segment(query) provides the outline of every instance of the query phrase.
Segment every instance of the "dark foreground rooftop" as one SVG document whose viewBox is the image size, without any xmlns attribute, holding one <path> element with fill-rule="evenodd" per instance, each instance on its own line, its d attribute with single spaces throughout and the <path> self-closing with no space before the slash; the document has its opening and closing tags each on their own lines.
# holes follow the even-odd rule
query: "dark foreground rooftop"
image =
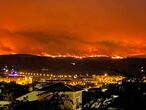
<svg viewBox="0 0 146 110">
<path fill-rule="evenodd" d="M 37 90 L 40 91 L 53 92 L 74 92 L 84 90 L 82 88 L 75 86 L 68 85 L 61 83 L 57 83 L 53 84 L 50 84 L 41 89 Z"/>
</svg>

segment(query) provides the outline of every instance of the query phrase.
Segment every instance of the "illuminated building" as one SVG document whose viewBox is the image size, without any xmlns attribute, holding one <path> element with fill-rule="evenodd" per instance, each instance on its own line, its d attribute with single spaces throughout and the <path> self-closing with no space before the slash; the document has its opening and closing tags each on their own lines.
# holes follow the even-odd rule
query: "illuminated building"
<svg viewBox="0 0 146 110">
<path fill-rule="evenodd" d="M 40 101 L 47 97 L 52 97 L 54 93 L 58 93 L 60 95 L 64 94 L 68 96 L 71 101 L 73 102 L 71 106 L 72 109 L 75 110 L 81 110 L 82 108 L 82 91 L 84 90 L 75 86 L 66 85 L 62 83 L 57 83 L 53 84 L 47 85 L 41 89 L 32 91 L 31 92 L 20 97 L 15 100 L 17 100 L 21 101 L 25 99 L 26 97 L 28 101 L 34 101 L 38 100 Z"/>
<path fill-rule="evenodd" d="M 0 77 L 0 82 L 4 82 L 8 83 L 15 82 L 16 84 L 25 85 L 33 83 L 32 82 L 32 78 L 30 77 L 15 77 L 9 76 L 7 77 Z"/>
</svg>

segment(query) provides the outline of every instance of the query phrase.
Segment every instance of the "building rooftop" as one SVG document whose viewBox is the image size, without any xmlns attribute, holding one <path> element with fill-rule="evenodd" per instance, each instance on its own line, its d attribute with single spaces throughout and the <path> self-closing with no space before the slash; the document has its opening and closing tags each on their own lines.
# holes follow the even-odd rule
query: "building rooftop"
<svg viewBox="0 0 146 110">
<path fill-rule="evenodd" d="M 56 83 L 54 84 L 49 84 L 41 89 L 38 89 L 38 91 L 42 91 L 51 92 L 73 92 L 82 90 L 84 89 L 76 86 L 67 85 L 62 83 Z"/>
</svg>

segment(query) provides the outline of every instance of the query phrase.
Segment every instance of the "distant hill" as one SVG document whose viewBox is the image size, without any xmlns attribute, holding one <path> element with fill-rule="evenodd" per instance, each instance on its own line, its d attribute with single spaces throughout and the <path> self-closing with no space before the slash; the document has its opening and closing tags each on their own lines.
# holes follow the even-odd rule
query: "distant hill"
<svg viewBox="0 0 146 110">
<path fill-rule="evenodd" d="M 140 76 L 146 73 L 140 73 L 141 69 L 142 66 L 145 71 L 146 69 L 146 58 L 139 58 L 133 57 L 122 59 L 115 60 L 109 57 L 97 57 L 80 59 L 76 58 L 68 57 L 58 57 L 54 58 L 50 57 L 39 56 L 24 54 L 17 54 L 15 55 L 0 55 L 0 67 L 1 71 L 2 69 L 6 64 L 10 69 L 12 67 L 20 71 L 43 72 L 48 72 L 58 74 L 56 73 L 73 74 L 87 74 L 85 73 L 92 74 L 100 74 L 106 72 L 107 72 L 110 74 L 115 74 L 119 73 L 125 75 L 131 76 L 132 75 Z"/>
<path fill-rule="evenodd" d="M 137 55 L 129 56 L 129 58 L 146 58 L 146 55 L 144 54 L 140 55 Z"/>
</svg>

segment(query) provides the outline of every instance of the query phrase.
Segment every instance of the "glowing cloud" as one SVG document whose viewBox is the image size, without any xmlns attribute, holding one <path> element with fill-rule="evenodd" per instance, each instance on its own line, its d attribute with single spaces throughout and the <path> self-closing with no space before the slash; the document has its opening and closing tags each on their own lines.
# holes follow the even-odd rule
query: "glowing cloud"
<svg viewBox="0 0 146 110">
<path fill-rule="evenodd" d="M 15 0 L 11 1 L 9 0 L 0 1 L 0 54 L 19 53 L 26 53 L 44 55 L 65 55 L 88 56 L 100 55 L 123 56 L 127 56 L 137 54 L 146 54 L 146 46 L 145 42 L 146 38 L 146 13 L 146 1 L 144 0 L 80 0 L 30 0 Z"/>
</svg>

